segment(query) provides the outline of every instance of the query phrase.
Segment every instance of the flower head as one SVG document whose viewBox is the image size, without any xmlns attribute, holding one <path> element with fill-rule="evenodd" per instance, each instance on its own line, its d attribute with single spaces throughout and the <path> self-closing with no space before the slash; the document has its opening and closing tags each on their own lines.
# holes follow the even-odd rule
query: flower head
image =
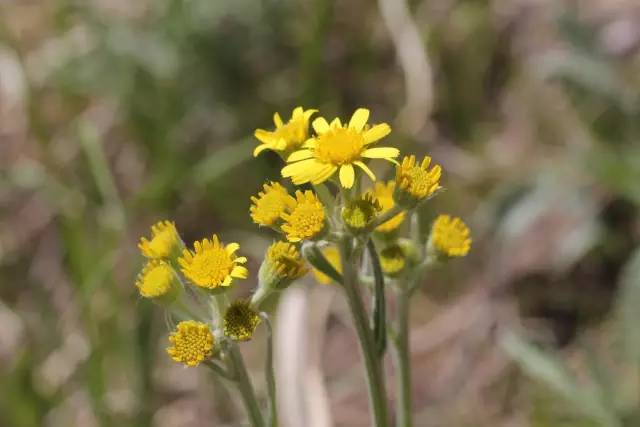
<svg viewBox="0 0 640 427">
<path fill-rule="evenodd" d="M 203 288 L 212 289 L 230 286 L 234 278 L 246 279 L 248 272 L 244 266 L 240 265 L 246 263 L 247 259 L 244 257 L 238 257 L 234 254 L 239 248 L 238 243 L 231 243 L 225 246 L 219 241 L 218 237 L 214 234 L 211 240 L 205 238 L 201 241 L 195 241 L 193 251 L 185 249 L 178 261 L 182 268 L 183 274 L 196 285 Z"/>
<path fill-rule="evenodd" d="M 170 264 L 162 260 L 156 259 L 151 259 L 145 266 L 138 276 L 136 281 L 136 285 L 142 297 L 161 300 L 167 302 L 173 301 L 177 296 L 181 288 L 179 279 Z"/>
<path fill-rule="evenodd" d="M 337 118 L 329 124 L 325 118 L 320 117 L 315 119 L 312 124 L 317 135 L 303 143 L 303 149 L 293 152 L 287 159 L 288 165 L 282 169 L 282 177 L 291 177 L 295 185 L 307 183 L 319 184 L 330 178 L 339 168 L 339 176 L 341 185 L 346 188 L 352 188 L 355 178 L 354 164 L 363 170 L 373 181 L 375 176 L 362 160 L 369 158 L 373 159 L 380 158 L 395 162 L 393 159 L 399 155 L 399 149 L 388 147 L 369 148 L 369 145 L 374 143 L 390 133 L 391 129 L 388 124 L 384 123 L 369 127 L 367 123 L 369 116 L 369 110 L 362 108 L 355 111 L 348 124 L 344 124 Z"/>
<path fill-rule="evenodd" d="M 431 157 L 425 156 L 421 164 L 417 165 L 415 156 L 411 155 L 403 158 L 401 164 L 396 167 L 396 201 L 404 205 L 413 205 L 432 196 L 435 192 L 441 188 L 439 182 L 442 171 L 440 165 L 435 165 L 429 171 L 429 166 L 431 162 Z"/>
<path fill-rule="evenodd" d="M 393 198 L 393 194 L 395 189 L 395 181 L 390 181 L 386 183 L 382 182 L 376 182 L 374 186 L 373 193 L 381 206 L 381 210 L 380 214 L 383 214 L 387 211 L 395 206 L 395 202 Z M 375 231 L 383 233 L 388 233 L 394 231 L 401 225 L 405 218 L 406 214 L 405 212 L 401 212 L 386 222 L 376 227 Z"/>
<path fill-rule="evenodd" d="M 145 257 L 154 259 L 163 258 L 168 258 L 178 253 L 181 249 L 183 245 L 174 223 L 166 220 L 157 223 L 151 227 L 152 236 L 150 241 L 143 236 L 140 240 L 138 246 L 142 253 Z"/>
<path fill-rule="evenodd" d="M 224 314 L 223 322 L 224 334 L 232 339 L 236 341 L 245 341 L 251 338 L 257 326 L 260 322 L 260 315 L 252 308 L 247 300 L 238 300 L 231 303 Z"/>
<path fill-rule="evenodd" d="M 259 225 L 267 226 L 271 226 L 280 220 L 281 215 L 288 210 L 293 209 L 296 203 L 296 199 L 289 195 L 286 189 L 278 183 L 271 182 L 263 185 L 263 191 L 259 192 L 258 196 L 251 196 L 252 204 L 250 208 L 250 214 L 254 222 Z"/>
<path fill-rule="evenodd" d="M 464 256 L 469 252 L 472 241 L 470 237 L 470 231 L 466 224 L 459 218 L 446 215 L 439 215 L 434 222 L 432 228 L 429 242 L 429 246 L 436 249 L 439 254 L 451 257 Z"/>
<path fill-rule="evenodd" d="M 297 242 L 306 239 L 311 239 L 318 236 L 324 230 L 326 218 L 324 207 L 317 197 L 312 191 L 306 190 L 304 193 L 299 190 L 295 192 L 296 200 L 296 204 L 290 213 L 284 213 L 280 216 L 285 221 L 281 229 L 286 233 L 287 239 L 291 242 Z"/>
<path fill-rule="evenodd" d="M 172 345 L 167 348 L 167 353 L 174 361 L 182 363 L 189 367 L 195 367 L 210 357 L 213 352 L 213 335 L 208 325 L 204 323 L 191 320 L 180 322 L 174 331 L 169 335 L 169 340 Z"/>
<path fill-rule="evenodd" d="M 276 241 L 267 250 L 266 256 L 260 271 L 261 282 L 266 286 L 277 289 L 282 289 L 288 286 L 292 281 L 301 277 L 307 272 L 305 262 L 299 251 L 294 244 L 288 242 Z"/>
<path fill-rule="evenodd" d="M 341 215 L 344 222 L 351 230 L 358 231 L 364 229 L 376 216 L 381 210 L 381 205 L 372 193 L 365 193 L 364 195 L 348 203 L 342 210 Z"/>
<path fill-rule="evenodd" d="M 341 273 L 342 271 L 340 255 L 339 251 L 336 247 L 332 246 L 328 246 L 323 248 L 321 252 L 329 263 L 337 272 Z M 329 284 L 333 281 L 331 278 L 320 271 L 314 268 L 313 271 L 314 276 L 319 283 L 324 284 Z"/>
<path fill-rule="evenodd" d="M 383 249 L 379 255 L 381 267 L 384 273 L 390 276 L 396 275 L 404 269 L 407 261 L 407 255 L 403 247 L 397 244 L 394 244 Z"/>
<path fill-rule="evenodd" d="M 257 129 L 253 135 L 262 143 L 256 147 L 253 153 L 254 157 L 260 154 L 262 151 L 267 150 L 290 152 L 298 147 L 308 139 L 309 119 L 317 110 L 311 109 L 305 110 L 301 107 L 296 107 L 293 111 L 290 120 L 285 124 L 279 114 L 275 113 L 273 118 L 276 128 L 273 132 L 261 129 Z"/>
</svg>

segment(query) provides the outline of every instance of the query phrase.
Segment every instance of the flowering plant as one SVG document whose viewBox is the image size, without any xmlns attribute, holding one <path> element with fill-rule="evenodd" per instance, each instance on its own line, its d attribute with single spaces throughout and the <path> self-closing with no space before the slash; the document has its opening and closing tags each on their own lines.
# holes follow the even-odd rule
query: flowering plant
<svg viewBox="0 0 640 427">
<path fill-rule="evenodd" d="M 468 254 L 471 245 L 470 230 L 460 219 L 446 215 L 439 215 L 425 234 L 419 228 L 416 209 L 441 191 L 442 168 L 426 156 L 419 163 L 413 154 L 396 161 L 401 152 L 396 148 L 376 145 L 392 131 L 387 123 L 368 125 L 369 111 L 363 108 L 357 109 L 346 124 L 337 118 L 330 122 L 321 116 L 310 120 L 318 111 L 297 107 L 286 124 L 278 114 L 274 115 L 275 130 L 257 129 L 254 136 L 261 142 L 254 151 L 254 157 L 266 150 L 275 151 L 285 161 L 281 175 L 300 188 L 291 193 L 282 183 L 268 182 L 251 200 L 250 217 L 258 226 L 271 228 L 278 237 L 267 250 L 258 273 L 258 284 L 250 299 L 230 300 L 228 291 L 249 274 L 237 243 L 223 244 L 217 235 L 195 242 L 190 250 L 183 242 L 173 222 L 164 221 L 152 226 L 150 239 L 142 238 L 139 245 L 142 254 L 149 259 L 135 282 L 142 296 L 153 300 L 166 308 L 172 328 L 167 352 L 172 359 L 189 367 L 205 365 L 237 386 L 253 426 L 277 426 L 276 388 L 271 361 L 271 345 L 267 346 L 266 376 L 269 394 L 269 407 L 266 415 L 259 405 L 238 347 L 239 342 L 250 340 L 261 322 L 270 330 L 269 315 L 263 312 L 266 300 L 312 270 L 320 283 L 333 283 L 342 288 L 351 311 L 365 366 L 373 422 L 377 426 L 388 426 L 387 398 L 382 362 L 388 346 L 393 348 L 398 372 L 398 393 L 397 426 L 412 426 L 410 354 L 408 335 L 409 301 L 429 268 L 438 262 Z M 395 165 L 395 180 L 379 181 L 367 162 L 380 158 Z M 396 295 L 395 321 L 387 323 L 387 297 Z M 371 293 L 373 302 L 369 309 L 364 302 L 363 293 Z"/>
</svg>

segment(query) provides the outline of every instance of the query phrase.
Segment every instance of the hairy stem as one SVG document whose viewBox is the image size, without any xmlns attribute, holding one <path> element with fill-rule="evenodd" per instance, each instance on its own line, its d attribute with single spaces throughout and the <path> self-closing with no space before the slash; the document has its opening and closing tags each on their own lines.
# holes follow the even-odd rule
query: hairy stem
<svg viewBox="0 0 640 427">
<path fill-rule="evenodd" d="M 369 327 L 367 313 L 358 288 L 357 275 L 353 260 L 352 238 L 344 237 L 341 242 L 340 249 L 341 263 L 343 267 L 343 286 L 354 322 L 358 337 L 365 366 L 366 372 L 371 412 L 374 426 L 379 427 L 386 427 L 388 422 L 386 394 L 381 360 L 378 356 L 372 331 Z"/>
<path fill-rule="evenodd" d="M 234 370 L 234 377 L 239 392 L 248 415 L 248 417 L 252 427 L 264 427 L 264 422 L 260 408 L 243 359 L 238 346 L 235 342 L 231 342 L 228 349 L 229 349 L 228 354 Z"/>
</svg>

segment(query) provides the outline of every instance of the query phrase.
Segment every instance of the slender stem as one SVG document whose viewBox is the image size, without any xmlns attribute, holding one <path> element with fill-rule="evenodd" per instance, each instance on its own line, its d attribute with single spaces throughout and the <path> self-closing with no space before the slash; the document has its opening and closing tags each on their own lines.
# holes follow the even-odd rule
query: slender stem
<svg viewBox="0 0 640 427">
<path fill-rule="evenodd" d="M 238 346 L 235 342 L 231 342 L 228 348 L 229 349 L 228 353 L 233 366 L 236 384 L 239 391 L 248 415 L 250 422 L 253 427 L 264 427 L 264 422 L 260 408 L 251 382 Z"/>
<path fill-rule="evenodd" d="M 267 422 L 267 427 L 277 427 L 278 424 L 277 417 L 276 384 L 275 379 L 275 374 L 273 360 L 273 332 L 270 320 L 266 313 L 261 313 L 261 316 L 264 320 L 268 330 L 267 339 L 267 351 L 265 371 L 266 382 L 269 399 L 269 410 Z"/>
<path fill-rule="evenodd" d="M 370 238 L 367 242 L 367 249 L 370 256 L 374 275 L 374 299 L 372 320 L 373 334 L 378 356 L 382 357 L 386 349 L 386 313 L 385 290 L 384 276 L 382 270 L 379 258 L 373 240 Z"/>
<path fill-rule="evenodd" d="M 375 427 L 387 427 L 388 421 L 386 395 L 381 359 L 378 357 L 372 332 L 368 325 L 368 317 L 361 296 L 358 289 L 357 276 L 354 266 L 352 255 L 352 243 L 350 237 L 346 237 L 341 241 L 340 248 L 341 261 L 343 268 L 343 280 L 344 288 L 357 333 L 366 370 L 371 413 Z"/>
<path fill-rule="evenodd" d="M 409 336 L 409 315 L 410 297 L 407 283 L 404 283 L 398 293 L 397 298 L 396 334 L 393 341 L 395 352 L 394 351 L 397 373 L 397 393 L 399 405 L 396 414 L 396 427 L 410 427 L 413 425 L 412 420 L 412 393 Z"/>
</svg>

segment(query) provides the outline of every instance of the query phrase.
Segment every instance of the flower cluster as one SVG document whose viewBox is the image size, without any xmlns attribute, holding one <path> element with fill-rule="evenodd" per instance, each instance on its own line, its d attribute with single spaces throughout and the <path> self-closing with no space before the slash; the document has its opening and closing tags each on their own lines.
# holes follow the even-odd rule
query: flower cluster
<svg viewBox="0 0 640 427">
<path fill-rule="evenodd" d="M 471 243 L 469 230 L 461 220 L 444 215 L 437 217 L 427 238 L 407 239 L 401 236 L 407 228 L 405 219 L 441 190 L 442 168 L 425 155 L 420 161 L 412 154 L 398 159 L 400 152 L 396 147 L 377 146 L 381 140 L 390 134 L 391 128 L 387 123 L 369 124 L 370 112 L 364 108 L 357 109 L 346 123 L 338 117 L 330 121 L 322 117 L 311 118 L 318 110 L 297 107 L 286 124 L 275 115 L 276 129 L 272 131 L 256 130 L 256 136 L 261 142 L 254 152 L 255 157 L 267 149 L 276 152 L 285 162 L 281 172 L 283 178 L 289 178 L 293 186 L 310 185 L 311 189 L 297 189 L 293 194 L 285 188 L 286 183 L 267 182 L 259 193 L 251 199 L 250 215 L 256 224 L 269 227 L 282 235 L 282 239 L 294 244 L 308 242 L 319 247 L 323 265 L 340 273 L 340 259 L 335 244 L 345 235 L 361 241 L 372 237 L 379 251 L 380 264 L 384 273 L 391 278 L 400 276 L 406 268 L 427 259 L 431 261 L 466 255 Z M 395 179 L 388 181 L 377 180 L 370 160 L 383 159 L 395 165 Z M 315 275 L 319 282 L 328 283 L 335 280 L 316 267 Z M 423 247 L 414 247 L 421 242 Z"/>
<path fill-rule="evenodd" d="M 151 299 L 169 310 L 172 318 L 178 321 L 170 335 L 167 352 L 172 359 L 190 367 L 206 362 L 215 364 L 225 359 L 221 355 L 237 342 L 249 340 L 265 315 L 260 315 L 270 298 L 307 274 L 310 263 L 318 283 L 342 282 L 343 262 L 348 261 L 364 280 L 371 275 L 372 257 L 377 258 L 377 267 L 390 282 L 401 279 L 426 260 L 441 260 L 466 255 L 471 246 L 470 229 L 458 218 L 442 215 L 436 218 L 430 231 L 424 235 L 409 225 L 408 218 L 425 211 L 419 208 L 441 190 L 442 168 L 426 156 L 419 162 L 414 155 L 402 157 L 398 148 L 379 145 L 392 131 L 387 123 L 370 123 L 370 111 L 364 108 L 357 109 L 346 122 L 337 117 L 330 121 L 317 115 L 318 110 L 296 107 L 286 123 L 276 112 L 273 130 L 257 129 L 254 134 L 259 142 L 253 153 L 254 157 L 271 150 L 283 159 L 282 182 L 265 182 L 251 199 L 248 214 L 254 223 L 269 230 L 273 239 L 265 254 L 257 275 L 257 286 L 250 299 L 232 299 L 230 291 L 238 281 L 249 277 L 246 257 L 239 255 L 240 247 L 237 243 L 224 244 L 216 234 L 196 241 L 189 247 L 184 244 L 173 221 L 161 221 L 151 227 L 151 236 L 140 238 L 139 249 L 148 261 L 138 276 L 136 285 L 142 297 Z M 395 168 L 395 179 L 379 180 L 373 170 L 383 165 L 378 159 L 385 160 Z M 341 241 L 354 250 L 347 255 L 339 249 Z M 202 307 L 210 307 L 210 313 L 203 313 Z M 365 246 L 374 250 L 371 254 L 364 250 Z"/>
</svg>

